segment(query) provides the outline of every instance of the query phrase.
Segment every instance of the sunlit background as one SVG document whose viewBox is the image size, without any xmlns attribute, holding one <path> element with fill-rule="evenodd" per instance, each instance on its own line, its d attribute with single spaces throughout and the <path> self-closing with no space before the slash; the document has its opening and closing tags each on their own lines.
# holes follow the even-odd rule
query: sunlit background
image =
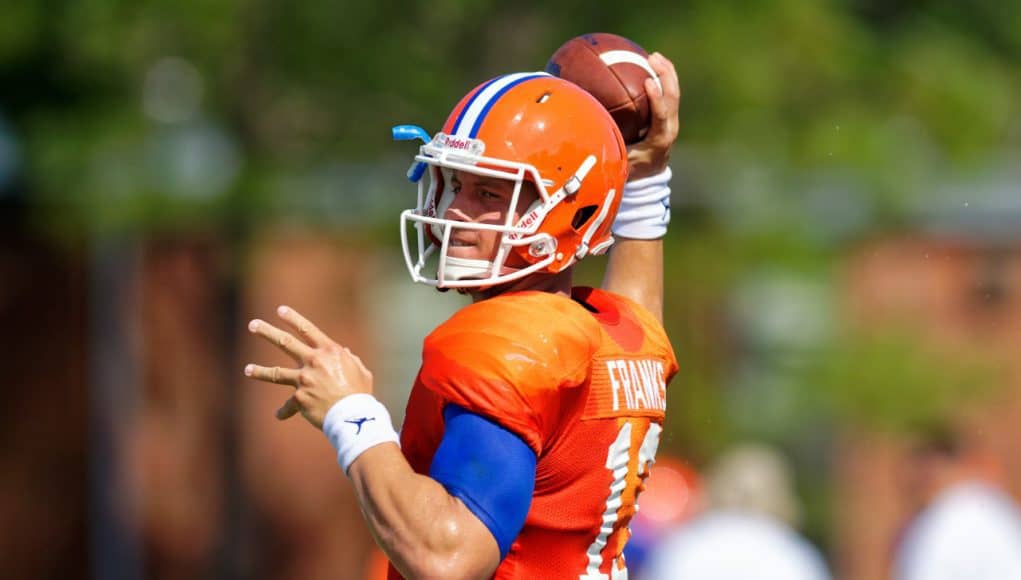
<svg viewBox="0 0 1021 580">
<path fill-rule="evenodd" d="M 245 0 L 51 0 L 7 3 L 0 18 L 0 365 L 6 384 L 0 431 L 0 567 L 8 578 L 368 578 L 374 564 L 371 539 L 326 439 L 299 420 L 279 424 L 272 415 L 288 392 L 241 377 L 243 363 L 278 356 L 243 331 L 249 317 L 270 317 L 277 303 L 294 306 L 365 358 L 397 422 L 417 367 L 421 338 L 465 301 L 409 282 L 400 253 L 397 213 L 415 201 L 404 175 L 414 146 L 390 141 L 390 126 L 410 122 L 436 132 L 453 104 L 474 85 L 499 73 L 539 69 L 562 42 L 582 32 L 615 31 L 674 60 L 682 86 L 681 133 L 673 153 L 673 220 L 667 239 L 667 327 L 680 360 L 660 451 L 698 473 L 735 442 L 770 444 L 791 461 L 801 512 L 800 528 L 822 551 L 837 578 L 887 579 L 892 551 L 913 507 L 898 469 L 914 439 L 947 428 L 998 458 L 1007 490 L 1021 493 L 1021 121 L 1021 3 L 996 0 L 780 0 L 754 3 L 575 0 L 503 3 L 482 1 L 380 2 Z M 604 261 L 582 267 L 581 281 L 597 285 Z"/>
</svg>

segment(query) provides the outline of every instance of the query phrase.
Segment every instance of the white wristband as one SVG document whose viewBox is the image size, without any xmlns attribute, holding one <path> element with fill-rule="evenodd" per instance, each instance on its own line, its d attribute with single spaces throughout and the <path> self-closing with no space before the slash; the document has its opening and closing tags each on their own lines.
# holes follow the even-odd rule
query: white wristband
<svg viewBox="0 0 1021 580">
<path fill-rule="evenodd" d="M 324 419 L 322 429 L 330 442 L 337 451 L 338 462 L 346 474 L 350 466 L 363 452 L 379 444 L 391 442 L 399 444 L 399 437 L 393 428 L 390 416 L 385 406 L 371 395 L 360 393 L 342 398 L 329 409 Z"/>
<path fill-rule="evenodd" d="M 629 182 L 625 184 L 620 207 L 612 227 L 612 233 L 616 236 L 626 238 L 651 240 L 663 237 L 666 233 L 670 218 L 670 193 L 669 182 L 672 176 L 671 170 L 668 166 L 664 171 L 656 175 Z"/>
</svg>

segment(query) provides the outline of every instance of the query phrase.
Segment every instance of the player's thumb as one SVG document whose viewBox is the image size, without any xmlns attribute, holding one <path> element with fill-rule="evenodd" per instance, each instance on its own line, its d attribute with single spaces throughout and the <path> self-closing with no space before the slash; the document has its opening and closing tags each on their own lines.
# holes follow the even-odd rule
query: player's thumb
<svg viewBox="0 0 1021 580">
<path fill-rule="evenodd" d="M 288 398 L 286 402 L 276 411 L 275 415 L 278 420 L 286 420 L 295 414 L 300 411 L 300 405 L 293 396 Z"/>
</svg>

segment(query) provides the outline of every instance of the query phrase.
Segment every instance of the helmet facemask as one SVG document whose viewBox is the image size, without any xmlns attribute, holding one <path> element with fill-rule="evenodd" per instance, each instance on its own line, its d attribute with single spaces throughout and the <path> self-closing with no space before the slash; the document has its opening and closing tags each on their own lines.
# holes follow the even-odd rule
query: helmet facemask
<svg viewBox="0 0 1021 580">
<path fill-rule="evenodd" d="M 415 209 L 402 211 L 402 244 L 409 272 L 415 281 L 443 288 L 486 288 L 510 282 L 544 270 L 556 259 L 556 239 L 548 233 L 538 231 L 545 217 L 565 196 L 562 190 L 550 195 L 547 189 L 548 180 L 542 178 L 534 166 L 482 156 L 484 144 L 476 139 L 470 140 L 439 134 L 421 148 L 414 161 L 428 166 L 429 183 L 418 180 L 418 203 Z M 455 196 L 450 186 L 453 170 L 509 181 L 514 185 L 503 223 L 495 224 L 450 219 L 445 216 Z M 450 255 L 451 238 L 458 231 L 499 231 L 496 255 L 490 260 L 462 258 Z M 526 180 L 534 185 L 538 198 L 514 223 L 515 212 Z M 517 249 L 526 247 L 531 260 L 522 267 L 507 265 Z M 413 228 L 418 246 L 413 258 L 408 233 Z M 436 277 L 428 277 L 422 273 L 430 263 L 435 263 Z"/>
</svg>

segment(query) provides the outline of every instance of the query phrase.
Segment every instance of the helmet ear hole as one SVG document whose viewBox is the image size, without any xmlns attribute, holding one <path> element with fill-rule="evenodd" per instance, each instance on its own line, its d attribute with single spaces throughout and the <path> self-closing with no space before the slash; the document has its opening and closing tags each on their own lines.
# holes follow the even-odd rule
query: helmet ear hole
<svg viewBox="0 0 1021 580">
<path fill-rule="evenodd" d="M 589 221 L 599 208 L 599 205 L 588 205 L 577 210 L 572 220 L 572 228 L 576 231 L 580 231 L 583 226 Z"/>
</svg>

